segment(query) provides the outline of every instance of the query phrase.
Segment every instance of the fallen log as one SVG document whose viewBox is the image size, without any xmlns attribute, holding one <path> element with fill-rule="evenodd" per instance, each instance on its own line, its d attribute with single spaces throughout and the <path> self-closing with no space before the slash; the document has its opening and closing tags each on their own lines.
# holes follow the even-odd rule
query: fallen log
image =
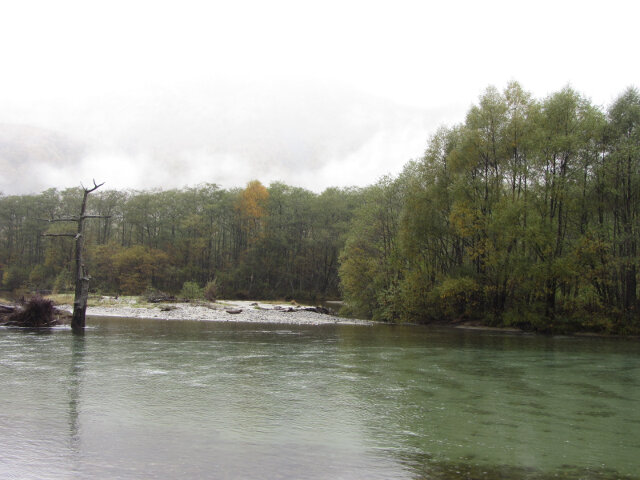
<svg viewBox="0 0 640 480">
<path fill-rule="evenodd" d="M 299 311 L 299 309 L 292 307 L 286 307 L 278 305 L 277 305 L 272 309 L 274 310 L 282 312 L 287 313 L 298 311 Z"/>
<path fill-rule="evenodd" d="M 15 306 L 11 305 L 0 304 L 0 315 L 7 315 L 14 312 L 16 308 Z"/>
<path fill-rule="evenodd" d="M 330 309 L 324 307 L 318 306 L 314 307 L 307 307 L 303 308 L 304 311 L 308 311 L 321 314 L 330 315 L 336 315 L 336 313 Z"/>
<path fill-rule="evenodd" d="M 150 303 L 165 303 L 176 302 L 177 300 L 175 296 L 170 295 L 160 292 L 155 292 L 147 295 L 147 301 Z"/>
<path fill-rule="evenodd" d="M 285 307 L 278 305 L 272 309 L 285 313 L 305 311 L 317 313 L 321 314 L 330 315 L 336 316 L 336 313 L 330 309 L 323 307 L 319 306 L 313 307 Z"/>
</svg>

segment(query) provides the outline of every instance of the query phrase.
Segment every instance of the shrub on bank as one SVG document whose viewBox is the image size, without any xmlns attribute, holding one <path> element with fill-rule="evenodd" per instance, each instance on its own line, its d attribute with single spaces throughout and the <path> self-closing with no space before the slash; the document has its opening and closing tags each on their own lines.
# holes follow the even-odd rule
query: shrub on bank
<svg viewBox="0 0 640 480">
<path fill-rule="evenodd" d="M 212 280 L 207 283 L 204 288 L 203 294 L 205 299 L 212 302 L 215 302 L 217 298 L 218 290 L 218 286 L 216 280 Z"/>
<path fill-rule="evenodd" d="M 195 282 L 184 282 L 182 289 L 180 293 L 180 296 L 186 299 L 192 300 L 199 299 L 203 298 L 204 293 L 202 288 Z"/>
</svg>

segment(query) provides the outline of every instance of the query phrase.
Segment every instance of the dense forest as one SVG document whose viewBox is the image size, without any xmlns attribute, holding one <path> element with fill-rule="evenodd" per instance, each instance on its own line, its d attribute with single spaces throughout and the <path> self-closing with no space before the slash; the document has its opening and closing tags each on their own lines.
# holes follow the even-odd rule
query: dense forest
<svg viewBox="0 0 640 480">
<path fill-rule="evenodd" d="M 90 212 L 107 217 L 87 222 L 87 255 L 93 290 L 105 293 L 136 294 L 152 289 L 178 293 L 186 284 L 213 287 L 219 295 L 228 297 L 317 299 L 343 297 L 351 313 L 388 321 L 436 322 L 469 320 L 497 326 L 516 326 L 543 331 L 587 330 L 625 333 L 640 332 L 638 296 L 638 247 L 640 203 L 640 93 L 633 87 L 624 92 L 605 110 L 569 87 L 538 101 L 513 81 L 501 92 L 490 86 L 459 125 L 441 127 L 430 139 L 423 158 L 408 163 L 402 173 L 365 188 L 329 189 L 320 194 L 276 182 L 267 187 L 255 180 L 242 189 L 223 190 L 212 183 L 173 191 L 97 191 L 90 199 Z M 71 288 L 72 238 L 41 236 L 46 232 L 63 232 L 64 224 L 45 221 L 74 214 L 79 206 L 81 190 L 49 190 L 36 195 L 0 196 L 0 268 L 3 290 L 36 289 L 65 290 Z"/>
<path fill-rule="evenodd" d="M 210 184 L 179 190 L 155 191 L 96 191 L 89 196 L 88 212 L 108 218 L 90 219 L 85 223 L 88 267 L 92 279 L 91 290 L 106 294 L 141 294 L 153 289 L 178 294 L 185 284 L 213 285 L 218 295 L 245 298 L 283 298 L 308 299 L 339 297 L 338 259 L 358 197 L 357 190 L 328 189 L 320 195 L 276 182 L 268 188 L 254 180 L 243 189 L 225 190 Z M 77 215 L 82 193 L 81 189 L 51 190 L 39 194 L 0 198 L 0 265 L 3 289 L 11 291 L 22 288 L 64 291 L 72 289 L 73 255 L 73 239 L 66 237 L 43 237 L 43 233 L 62 233 L 70 230 L 69 224 L 46 221 Z"/>
<path fill-rule="evenodd" d="M 627 90 L 604 112 L 570 87 L 537 101 L 514 81 L 502 92 L 489 87 L 461 124 L 440 129 L 430 140 L 423 159 L 408 165 L 397 179 L 382 181 L 367 191 L 366 206 L 357 212 L 342 255 L 341 276 L 346 298 L 353 307 L 381 319 L 401 318 L 416 321 L 475 319 L 494 325 L 515 325 L 545 331 L 585 329 L 622 332 L 639 330 L 637 273 L 640 200 L 640 94 L 634 87 Z"/>
</svg>

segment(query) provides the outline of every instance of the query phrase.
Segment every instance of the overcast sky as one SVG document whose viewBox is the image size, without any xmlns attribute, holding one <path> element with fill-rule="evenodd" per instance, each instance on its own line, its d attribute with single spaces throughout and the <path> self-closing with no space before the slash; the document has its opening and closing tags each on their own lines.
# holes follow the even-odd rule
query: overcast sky
<svg viewBox="0 0 640 480">
<path fill-rule="evenodd" d="M 386 173 L 397 174 L 408 160 L 420 157 L 430 135 L 439 125 L 463 122 L 466 111 L 489 84 L 502 88 L 512 79 L 540 98 L 569 84 L 604 107 L 630 85 L 640 86 L 637 26 L 639 2 L 612 0 L 605 2 L 573 1 L 333 1 L 158 1 L 24 0 L 2 3 L 0 10 L 0 151 L 0 192 L 11 194 L 90 183 L 93 177 L 111 188 L 169 188 L 208 182 L 228 187 L 241 186 L 256 178 L 266 184 L 278 180 L 318 191 L 330 186 L 367 185 Z"/>
</svg>

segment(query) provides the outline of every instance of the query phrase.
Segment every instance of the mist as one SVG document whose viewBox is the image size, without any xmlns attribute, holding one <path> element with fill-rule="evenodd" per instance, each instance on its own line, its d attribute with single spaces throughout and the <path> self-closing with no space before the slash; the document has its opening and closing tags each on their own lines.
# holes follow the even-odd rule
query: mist
<svg viewBox="0 0 640 480">
<path fill-rule="evenodd" d="M 431 134 L 439 125 L 463 122 L 466 110 L 490 84 L 502 89 L 513 79 L 539 99 L 567 85 L 593 96 L 595 105 L 606 106 L 626 87 L 639 84 L 640 66 L 635 59 L 637 5 L 621 0 L 612 0 L 606 7 L 573 0 L 560 3 L 547 0 L 515 4 L 504 0 L 435 2 L 409 1 L 296 2 L 288 0 L 223 2 L 190 0 L 147 3 L 115 0 L 106 5 L 76 0 L 25 0 L 7 5 L 0 20 L 0 42 L 3 46 L 3 73 L 0 80 L 0 193 L 13 194 L 36 192 L 49 187 L 72 187 L 95 179 L 117 189 L 171 188 L 211 181 L 225 187 L 241 187 L 251 180 L 281 181 L 318 191 L 330 186 L 368 185 L 384 174 L 398 174 L 406 162 L 421 156 Z"/>
<path fill-rule="evenodd" d="M 266 183 L 281 181 L 319 192 L 331 186 L 362 185 L 375 182 L 382 175 L 399 171 L 406 162 L 422 155 L 430 131 L 442 117 L 442 113 L 406 107 L 362 93 L 319 85 L 218 83 L 214 85 L 195 85 L 99 98 L 94 103 L 65 108 L 52 104 L 38 110 L 12 116 L 21 120 L 21 124 L 9 123 L 12 118 L 3 118 L 0 127 L 0 160 L 5 173 L 0 181 L 0 190 L 7 194 L 35 192 L 51 187 L 75 186 L 93 179 L 106 182 L 110 188 L 125 189 L 173 188 L 201 183 L 214 183 L 227 188 L 241 186 L 253 178 Z"/>
</svg>

